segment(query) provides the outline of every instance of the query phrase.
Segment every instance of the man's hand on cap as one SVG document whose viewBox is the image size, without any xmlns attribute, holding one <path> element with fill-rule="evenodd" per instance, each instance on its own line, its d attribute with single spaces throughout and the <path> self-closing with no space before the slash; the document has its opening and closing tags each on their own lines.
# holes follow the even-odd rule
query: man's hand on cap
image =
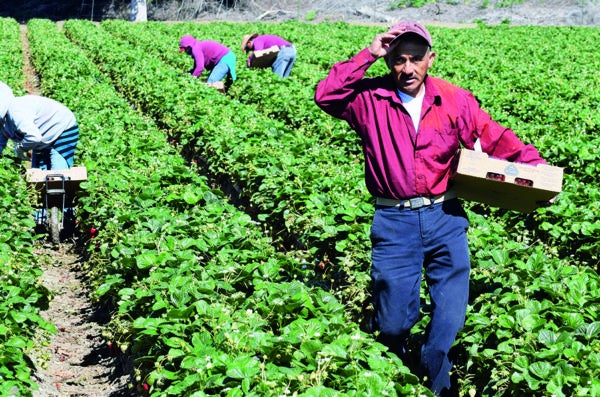
<svg viewBox="0 0 600 397">
<path fill-rule="evenodd" d="M 404 29 L 393 29 L 383 33 L 377 34 L 369 47 L 369 51 L 374 57 L 379 58 L 385 56 L 390 50 L 390 43 L 400 34 L 404 33 Z"/>
</svg>

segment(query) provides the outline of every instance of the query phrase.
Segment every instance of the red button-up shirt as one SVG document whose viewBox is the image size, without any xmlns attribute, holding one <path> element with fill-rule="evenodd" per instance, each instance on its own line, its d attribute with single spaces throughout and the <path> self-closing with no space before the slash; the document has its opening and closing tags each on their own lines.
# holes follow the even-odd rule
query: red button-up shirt
<svg viewBox="0 0 600 397">
<path fill-rule="evenodd" d="M 474 96 L 469 92 L 441 79 L 427 76 L 418 133 L 398 94 L 391 74 L 379 77 L 363 79 L 365 72 L 377 60 L 365 49 L 351 59 L 335 64 L 326 78 L 318 84 L 315 97 L 316 104 L 330 115 L 344 120 L 361 136 L 365 162 L 365 179 L 368 190 L 373 196 L 397 199 L 406 199 L 419 196 L 432 197 L 446 192 L 457 164 L 457 151 L 461 146 L 471 150 L 479 138 L 482 150 L 489 155 L 498 158 L 532 165 L 546 163 L 533 145 L 526 145 L 517 138 L 513 131 L 498 124 L 482 109 Z"/>
</svg>

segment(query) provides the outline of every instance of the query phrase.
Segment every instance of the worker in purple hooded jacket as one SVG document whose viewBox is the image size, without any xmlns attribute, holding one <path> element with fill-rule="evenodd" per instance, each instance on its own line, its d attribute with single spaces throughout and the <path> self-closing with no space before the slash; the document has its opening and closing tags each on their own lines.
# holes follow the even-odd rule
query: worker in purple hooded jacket
<svg viewBox="0 0 600 397">
<path fill-rule="evenodd" d="M 185 52 L 194 59 L 194 67 L 188 72 L 195 77 L 199 77 L 205 69 L 210 70 L 210 73 L 207 79 L 207 83 L 214 83 L 228 78 L 230 82 L 236 80 L 236 58 L 234 53 L 229 48 L 218 42 L 211 40 L 207 40 L 203 41 L 195 39 L 192 35 L 185 35 L 181 37 L 179 45 L 179 52 Z"/>
<path fill-rule="evenodd" d="M 535 147 L 519 140 L 513 131 L 497 123 L 482 109 L 473 94 L 446 81 L 427 74 L 436 55 L 432 50 L 432 37 L 424 25 L 411 21 L 402 21 L 374 37 L 370 45 L 349 59 L 335 64 L 325 79 L 318 84 L 315 95 L 316 104 L 330 115 L 345 120 L 361 139 L 365 161 L 365 180 L 368 190 L 376 199 L 370 236 L 372 244 L 371 272 L 374 313 L 372 324 L 378 339 L 407 363 L 418 360 L 418 371 L 427 386 L 438 395 L 450 395 L 452 364 L 450 350 L 464 322 L 469 296 L 470 255 L 467 238 L 468 218 L 451 184 L 459 148 L 474 149 L 477 141 L 484 152 L 493 157 L 533 165 L 546 163 Z M 421 306 L 420 294 L 423 274 L 427 283 L 430 300 L 430 318 L 419 353 L 411 354 L 409 339 L 413 326 L 419 321 Z M 380 58 L 385 59 L 389 74 L 365 79 L 366 71 Z"/>
</svg>

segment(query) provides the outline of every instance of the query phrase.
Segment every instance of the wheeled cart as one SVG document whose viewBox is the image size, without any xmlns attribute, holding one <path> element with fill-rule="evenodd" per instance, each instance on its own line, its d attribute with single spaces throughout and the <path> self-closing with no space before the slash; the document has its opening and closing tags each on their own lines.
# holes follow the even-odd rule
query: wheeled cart
<svg viewBox="0 0 600 397">
<path fill-rule="evenodd" d="M 45 226 L 48 231 L 52 243 L 59 244 L 61 239 L 61 232 L 64 228 L 65 214 L 66 209 L 72 211 L 74 207 L 74 201 L 76 193 L 80 188 L 80 183 L 87 180 L 87 169 L 83 166 L 62 170 L 44 170 L 32 168 L 27 170 L 27 182 L 34 186 L 36 192 L 39 192 L 37 206 L 36 220 Z"/>
</svg>

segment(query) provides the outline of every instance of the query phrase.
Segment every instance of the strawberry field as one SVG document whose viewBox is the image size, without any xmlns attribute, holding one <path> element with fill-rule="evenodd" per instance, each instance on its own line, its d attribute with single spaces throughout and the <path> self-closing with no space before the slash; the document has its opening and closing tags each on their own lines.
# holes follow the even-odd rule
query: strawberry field
<svg viewBox="0 0 600 397">
<path fill-rule="evenodd" d="M 82 131 L 75 162 L 87 167 L 88 177 L 77 203 L 84 269 L 96 303 L 112 314 L 102 336 L 123 356 L 133 358 L 132 388 L 141 394 L 156 396 L 432 396 L 405 364 L 379 344 L 368 330 L 370 243 L 368 239 L 374 201 L 364 187 L 360 141 L 345 123 L 325 115 L 313 102 L 314 88 L 334 63 L 348 58 L 369 44 L 381 27 L 331 23 L 130 23 L 111 19 L 98 24 L 72 19 L 62 25 L 38 18 L 26 24 L 30 53 L 44 95 L 60 100 L 75 111 Z M 551 164 L 565 168 L 563 191 L 553 206 L 525 214 L 465 202 L 469 216 L 472 271 L 467 320 L 454 348 L 454 379 L 462 396 L 600 396 L 600 184 L 600 66 L 600 28 L 480 26 L 472 29 L 430 28 L 438 57 L 431 73 L 471 90 L 496 120 L 512 128 L 523 141 L 533 143 Z M 0 395 L 28 395 L 36 388 L 30 352 L 37 347 L 36 330 L 56 331 L 38 315 L 52 297 L 38 282 L 43 275 L 33 248 L 43 236 L 33 234 L 32 199 L 24 180 L 24 169 L 6 148 L 0 164 L 4 216 L 0 220 Z M 224 95 L 186 74 L 192 60 L 177 50 L 182 34 L 220 41 L 236 52 L 239 78 Z M 239 43 L 243 34 L 256 31 L 278 34 L 295 43 L 299 54 L 290 79 L 282 79 L 268 70 L 248 70 Z M 0 18 L 0 79 L 24 94 L 23 51 L 17 21 Z M 416 347 L 429 318 L 427 292 L 422 291 L 422 319 L 413 330 Z M 386 73 L 383 61 L 370 68 L 369 75 Z"/>
</svg>

